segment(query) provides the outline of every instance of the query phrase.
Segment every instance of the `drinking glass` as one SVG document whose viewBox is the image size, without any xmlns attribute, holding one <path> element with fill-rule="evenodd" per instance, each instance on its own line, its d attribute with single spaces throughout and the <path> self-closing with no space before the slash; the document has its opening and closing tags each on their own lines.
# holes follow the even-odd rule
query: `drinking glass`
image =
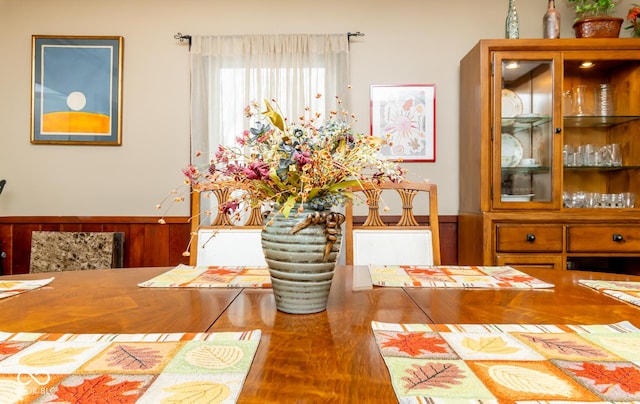
<svg viewBox="0 0 640 404">
<path fill-rule="evenodd" d="M 573 108 L 573 98 L 571 90 L 566 90 L 568 91 L 563 91 L 563 116 L 567 116 L 571 115 Z"/>
<path fill-rule="evenodd" d="M 594 144 L 586 144 L 585 146 L 584 144 L 583 157 L 583 162 L 585 166 L 596 166 L 596 158 L 597 150 Z"/>
<path fill-rule="evenodd" d="M 573 148 L 571 145 L 565 144 L 563 147 L 563 162 L 564 166 L 570 166 L 570 156 L 571 156 L 573 152 Z"/>
<path fill-rule="evenodd" d="M 609 167 L 613 165 L 612 156 L 612 149 L 611 145 L 605 145 L 600 148 L 600 152 L 602 157 L 602 165 L 608 167 Z"/>
<path fill-rule="evenodd" d="M 635 206 L 635 193 L 629 192 L 625 192 L 621 194 L 622 196 L 622 207 L 627 208 L 634 208 Z"/>
<path fill-rule="evenodd" d="M 575 192 L 572 196 L 572 203 L 574 208 L 584 208 L 586 203 L 586 192 L 582 191 L 577 191 L 579 192 Z"/>
<path fill-rule="evenodd" d="M 595 208 L 599 207 L 600 199 L 600 193 L 591 192 L 587 192 L 585 198 L 585 207 L 588 208 Z"/>
<path fill-rule="evenodd" d="M 615 143 L 610 145 L 609 144 L 611 151 L 611 165 L 617 167 L 622 166 L 622 159 L 621 148 L 620 144 Z"/>
</svg>

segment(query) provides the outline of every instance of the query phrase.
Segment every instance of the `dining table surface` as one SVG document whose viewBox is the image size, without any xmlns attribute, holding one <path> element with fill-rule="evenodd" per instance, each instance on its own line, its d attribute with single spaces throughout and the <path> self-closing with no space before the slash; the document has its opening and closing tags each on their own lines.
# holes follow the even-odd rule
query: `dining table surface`
<svg viewBox="0 0 640 404">
<path fill-rule="evenodd" d="M 287 314 L 277 310 L 271 288 L 145 288 L 137 285 L 171 269 L 166 267 L 126 268 L 1 276 L 0 280 L 56 278 L 50 283 L 40 288 L 0 300 L 0 332 L 89 333 L 128 333 L 219 332 L 261 330 L 261 340 L 238 400 L 242 403 L 290 402 L 294 403 L 351 402 L 387 403 L 397 401 L 387 368 L 376 344 L 371 327 L 372 321 L 409 324 L 610 324 L 626 320 L 640 328 L 640 308 L 578 284 L 580 279 L 631 281 L 640 281 L 640 276 L 573 270 L 536 269 L 528 268 L 521 270 L 555 287 L 539 289 L 395 287 L 371 286 L 367 266 L 338 265 L 325 311 L 313 314 Z"/>
</svg>

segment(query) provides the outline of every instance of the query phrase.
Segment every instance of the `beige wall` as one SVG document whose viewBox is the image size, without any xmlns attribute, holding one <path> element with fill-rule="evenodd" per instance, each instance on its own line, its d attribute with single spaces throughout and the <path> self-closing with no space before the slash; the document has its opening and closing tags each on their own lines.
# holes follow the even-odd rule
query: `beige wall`
<svg viewBox="0 0 640 404">
<path fill-rule="evenodd" d="M 145 216 L 158 214 L 154 206 L 173 188 L 182 183 L 181 169 L 189 162 L 189 83 L 187 46 L 173 39 L 174 34 L 308 33 L 363 32 L 366 36 L 355 40 L 351 47 L 353 112 L 359 116 L 360 132 L 369 128 L 369 86 L 376 84 L 436 83 L 437 117 L 437 163 L 407 163 L 409 170 L 440 185 L 440 214 L 456 215 L 458 206 L 458 62 L 480 38 L 503 38 L 507 0 L 468 0 L 446 1 L 422 0 L 273 0 L 269 1 L 173 0 L 0 0 L 0 47 L 1 51 L 0 91 L 0 177 L 9 181 L 0 198 L 0 216 L 62 215 L 81 216 Z M 124 37 L 123 142 L 121 147 L 34 145 L 29 143 L 31 34 L 70 35 L 120 35 Z M 548 2 L 542 0 L 517 0 L 522 38 L 542 37 L 541 20 Z M 573 16 L 562 0 L 557 5 L 563 17 L 562 37 L 572 37 L 571 22 Z M 189 206 L 183 204 L 171 210 L 170 215 L 187 215 Z M 616 15 L 623 16 L 633 0 L 620 2 Z"/>
</svg>

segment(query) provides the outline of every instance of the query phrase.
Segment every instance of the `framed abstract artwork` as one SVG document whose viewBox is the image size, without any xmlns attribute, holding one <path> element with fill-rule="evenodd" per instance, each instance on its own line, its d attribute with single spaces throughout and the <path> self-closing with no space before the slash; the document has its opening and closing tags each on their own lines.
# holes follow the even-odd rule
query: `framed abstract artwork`
<svg viewBox="0 0 640 404">
<path fill-rule="evenodd" d="M 123 60 L 123 36 L 60 36 L 32 35 L 31 127 L 31 143 L 38 144 L 116 145 L 122 145 L 122 82 Z"/>
<path fill-rule="evenodd" d="M 435 84 L 408 84 L 406 85 L 372 85 L 370 94 L 371 120 L 371 135 L 387 139 L 387 144 L 382 147 L 382 154 L 389 159 L 408 162 L 435 162 L 436 157 L 435 126 Z"/>
</svg>

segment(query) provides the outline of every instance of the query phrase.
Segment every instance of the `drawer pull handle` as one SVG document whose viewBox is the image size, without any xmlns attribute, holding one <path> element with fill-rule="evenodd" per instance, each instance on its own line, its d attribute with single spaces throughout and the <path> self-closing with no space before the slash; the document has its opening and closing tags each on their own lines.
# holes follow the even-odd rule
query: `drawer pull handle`
<svg viewBox="0 0 640 404">
<path fill-rule="evenodd" d="M 536 238 L 534 234 L 527 234 L 526 237 L 526 241 L 529 242 L 535 242 Z"/>
<path fill-rule="evenodd" d="M 613 236 L 612 238 L 614 242 L 623 242 L 624 240 L 623 236 L 620 234 L 613 234 Z"/>
</svg>

